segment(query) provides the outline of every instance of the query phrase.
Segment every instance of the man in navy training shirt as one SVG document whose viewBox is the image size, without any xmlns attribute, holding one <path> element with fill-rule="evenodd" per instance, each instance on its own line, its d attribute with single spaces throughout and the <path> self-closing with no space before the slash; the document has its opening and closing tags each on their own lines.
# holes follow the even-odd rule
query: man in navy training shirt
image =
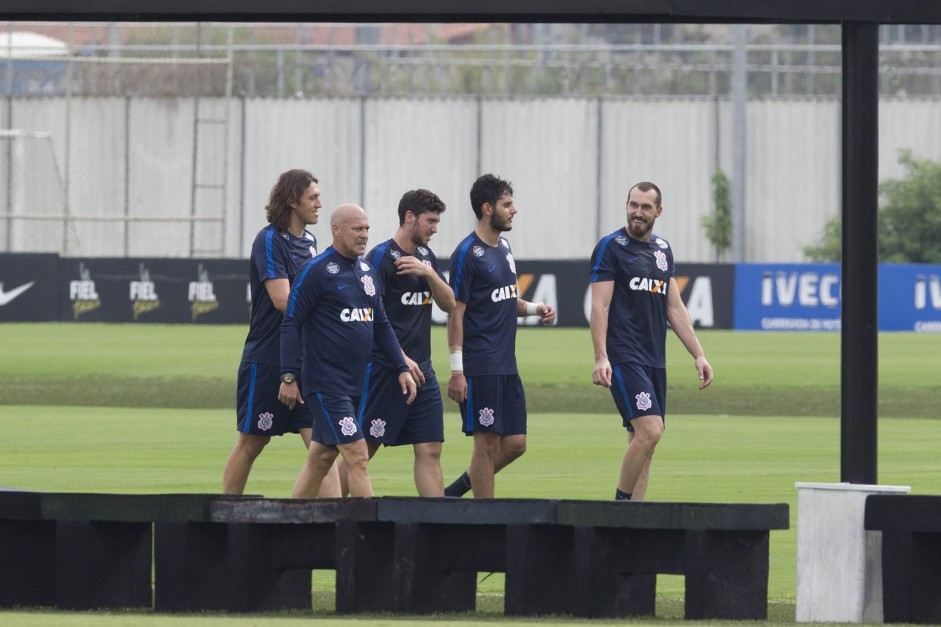
<svg viewBox="0 0 941 627">
<path fill-rule="evenodd" d="M 473 436 L 473 450 L 469 469 L 445 490 L 445 496 L 461 496 L 472 489 L 475 498 L 494 498 L 494 475 L 525 452 L 527 414 L 524 394 L 516 363 L 515 346 L 518 316 L 538 315 L 544 324 L 553 324 L 556 314 L 554 308 L 543 303 L 530 303 L 519 298 L 515 264 L 509 242 L 501 234 L 512 229 L 513 219 L 517 213 L 511 183 L 487 173 L 476 180 L 470 192 L 471 205 L 478 221 L 476 229 L 458 244 L 450 260 L 450 282 L 457 302 L 448 319 L 448 336 L 451 370 L 448 386 L 448 397 L 459 403 L 464 433 Z"/>
<path fill-rule="evenodd" d="M 399 389 L 397 370 L 375 345 L 368 366 L 359 422 L 363 424 L 370 460 L 381 446 L 413 445 L 414 454 L 414 479 L 419 496 L 443 497 L 443 482 L 440 459 L 444 437 L 442 396 L 431 361 L 431 317 L 432 301 L 447 314 L 454 308 L 454 295 L 440 269 L 437 258 L 428 245 L 437 230 L 445 205 L 437 195 L 426 189 L 417 189 L 404 193 L 398 205 L 399 227 L 392 238 L 376 246 L 365 258 L 377 272 L 377 289 L 404 353 L 417 367 L 412 369 L 419 385 L 415 401 L 408 406 Z M 339 464 L 341 485 L 345 484 L 345 468 L 342 459 Z"/>
<path fill-rule="evenodd" d="M 609 388 L 628 432 L 628 445 L 622 461 L 615 498 L 619 500 L 643 500 L 647 490 L 652 457 L 665 427 L 666 397 L 666 374 L 665 343 L 667 322 L 693 358 L 702 390 L 713 382 L 713 372 L 697 337 L 689 314 L 682 300 L 676 279 L 673 252 L 668 242 L 653 233 L 654 222 L 662 213 L 660 188 L 649 182 L 640 182 L 629 190 L 626 209 L 627 225 L 600 240 L 591 257 L 591 302 L 590 325 L 595 357 L 592 382 Z"/>
<path fill-rule="evenodd" d="M 281 384 L 278 397 L 286 406 L 307 405 L 314 414 L 311 442 L 306 461 L 296 480 L 292 495 L 296 498 L 312 498 L 317 496 L 323 480 L 331 469 L 338 454 L 342 454 L 348 473 L 349 491 L 352 496 L 373 496 L 373 491 L 368 472 L 368 451 L 358 419 L 358 409 L 368 362 L 374 339 L 396 371 L 401 393 L 410 404 L 416 396 L 416 385 L 378 294 L 376 272 L 363 257 L 368 239 L 369 222 L 365 211 L 357 205 L 345 204 L 336 208 L 331 217 L 332 246 L 306 264 L 293 283 L 281 329 Z"/>
<path fill-rule="evenodd" d="M 304 405 L 289 409 L 278 401 L 280 358 L 280 327 L 290 290 L 290 284 L 299 268 L 318 253 L 316 238 L 304 227 L 317 223 L 322 205 L 318 179 L 307 170 L 293 169 L 281 174 L 271 191 L 266 209 L 268 225 L 257 234 L 251 249 L 250 267 L 251 319 L 237 378 L 237 419 L 238 439 L 226 463 L 223 480 L 223 494 L 242 494 L 253 464 L 273 435 L 280 436 L 287 432 L 299 433 L 305 445 L 309 446 L 313 416 Z M 339 496 L 339 479 L 333 479 L 322 496 Z"/>
</svg>

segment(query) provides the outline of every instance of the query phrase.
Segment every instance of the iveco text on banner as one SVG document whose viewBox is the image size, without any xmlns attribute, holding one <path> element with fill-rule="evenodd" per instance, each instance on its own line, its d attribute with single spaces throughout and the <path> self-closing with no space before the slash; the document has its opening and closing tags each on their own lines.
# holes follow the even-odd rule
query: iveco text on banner
<svg viewBox="0 0 941 627">
<path fill-rule="evenodd" d="M 746 330 L 794 331 L 839 331 L 841 322 L 841 273 L 839 264 L 736 264 L 735 269 L 735 329 Z"/>
</svg>

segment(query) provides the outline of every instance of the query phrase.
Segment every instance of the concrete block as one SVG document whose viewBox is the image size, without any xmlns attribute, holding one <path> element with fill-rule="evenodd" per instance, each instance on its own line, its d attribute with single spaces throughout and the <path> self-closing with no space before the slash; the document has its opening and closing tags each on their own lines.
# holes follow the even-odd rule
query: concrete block
<svg viewBox="0 0 941 627">
<path fill-rule="evenodd" d="M 882 587 L 881 532 L 864 530 L 865 498 L 874 494 L 908 494 L 911 487 L 839 483 L 798 483 L 797 566 L 796 622 L 883 623 Z"/>
</svg>

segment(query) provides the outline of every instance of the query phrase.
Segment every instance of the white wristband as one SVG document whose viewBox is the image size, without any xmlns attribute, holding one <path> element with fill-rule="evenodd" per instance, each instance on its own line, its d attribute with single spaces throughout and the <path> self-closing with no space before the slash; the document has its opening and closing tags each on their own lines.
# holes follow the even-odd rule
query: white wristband
<svg viewBox="0 0 941 627">
<path fill-rule="evenodd" d="M 449 354 L 450 364 L 450 368 L 452 373 L 463 373 L 463 369 L 462 350 L 457 350 Z"/>
<path fill-rule="evenodd" d="M 530 316 L 534 316 L 539 314 L 538 308 L 540 304 L 531 302 L 526 305 L 526 315 Z"/>
</svg>

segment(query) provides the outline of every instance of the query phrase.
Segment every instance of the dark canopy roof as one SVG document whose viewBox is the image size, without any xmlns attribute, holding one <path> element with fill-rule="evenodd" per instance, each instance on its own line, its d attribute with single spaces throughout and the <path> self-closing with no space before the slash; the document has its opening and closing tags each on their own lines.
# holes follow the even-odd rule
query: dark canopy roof
<svg viewBox="0 0 941 627">
<path fill-rule="evenodd" d="M 254 21 L 401 22 L 643 22 L 666 23 L 819 23 L 868 22 L 888 24 L 941 24 L 941 3 L 925 0 L 490 0 L 107 0 L 4 0 L 0 13 L 3 19 L 70 21 L 184 21 L 249 22 Z"/>
</svg>

